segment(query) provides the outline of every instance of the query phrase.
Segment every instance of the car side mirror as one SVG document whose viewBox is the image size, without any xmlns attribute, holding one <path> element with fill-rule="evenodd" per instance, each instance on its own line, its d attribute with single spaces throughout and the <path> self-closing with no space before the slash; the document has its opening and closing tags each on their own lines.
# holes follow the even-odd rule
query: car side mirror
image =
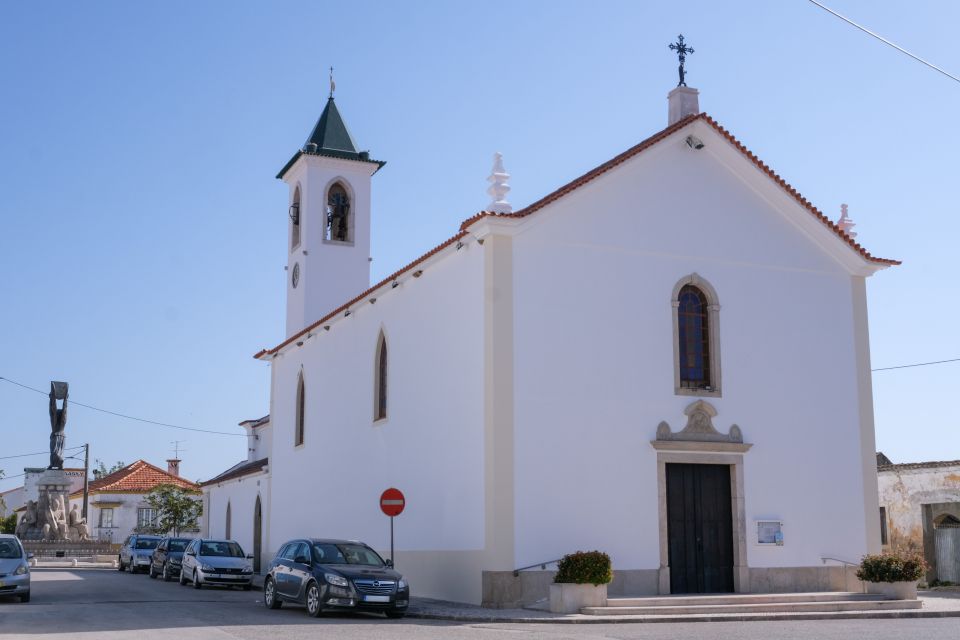
<svg viewBox="0 0 960 640">
<path fill-rule="evenodd" d="M 195 552 L 191 551 L 187 551 L 186 550 L 185 555 L 190 556 L 194 556 L 196 555 Z"/>
<path fill-rule="evenodd" d="M 393 563 L 392 559 L 386 559 L 384 563 L 387 567 L 391 568 L 393 567 Z"/>
<path fill-rule="evenodd" d="M 34 558 L 35 556 L 35 554 L 31 552 L 32 553 L 27 553 L 27 559 L 30 560 Z"/>
<path fill-rule="evenodd" d="M 305 556 L 300 555 L 295 557 L 294 562 L 296 563 L 309 565 L 310 563 L 310 559 Z"/>
</svg>

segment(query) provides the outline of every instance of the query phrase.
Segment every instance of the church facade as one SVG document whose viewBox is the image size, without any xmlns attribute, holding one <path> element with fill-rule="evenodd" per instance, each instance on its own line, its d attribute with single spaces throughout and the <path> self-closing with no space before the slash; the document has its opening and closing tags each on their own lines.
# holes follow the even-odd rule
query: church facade
<svg viewBox="0 0 960 640">
<path fill-rule="evenodd" d="M 269 504 L 263 511 L 263 553 L 269 556 L 290 537 L 310 536 L 361 539 L 388 554 L 390 522 L 379 510 L 378 497 L 389 486 L 403 490 L 407 508 L 395 521 L 395 561 L 417 595 L 498 606 L 530 602 L 545 595 L 551 562 L 572 551 L 597 549 L 610 553 L 616 577 L 611 594 L 847 590 L 849 575 L 831 558 L 851 562 L 880 547 L 865 278 L 897 262 L 873 257 L 848 229 L 829 220 L 698 107 L 697 90 L 680 87 L 670 93 L 667 128 L 516 213 L 499 204 L 466 220 L 452 237 L 379 283 L 369 287 L 371 181 L 383 164 L 357 149 L 331 96 L 313 132 L 278 176 L 288 184 L 287 338 L 254 356 L 271 364 Z"/>
</svg>

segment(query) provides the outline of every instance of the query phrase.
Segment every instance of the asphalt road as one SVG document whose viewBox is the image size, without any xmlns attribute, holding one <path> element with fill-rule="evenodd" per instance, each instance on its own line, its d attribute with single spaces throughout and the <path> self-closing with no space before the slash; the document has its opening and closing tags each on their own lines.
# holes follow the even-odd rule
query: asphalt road
<svg viewBox="0 0 960 640">
<path fill-rule="evenodd" d="M 308 618 L 303 609 L 286 605 L 278 612 L 263 608 L 261 592 L 210 588 L 198 590 L 147 578 L 144 574 L 133 575 L 105 570 L 40 570 L 33 570 L 32 601 L 26 605 L 12 599 L 0 599 L 0 637 L 39 640 L 45 638 L 105 640 L 123 639 L 150 640 L 157 638 L 182 640 L 207 639 L 247 639 L 251 640 L 325 638 L 349 640 L 405 639 L 482 640 L 501 638 L 528 640 L 582 639 L 591 640 L 708 638 L 712 639 L 803 640 L 901 639 L 907 637 L 960 638 L 960 619 L 868 620 L 734 623 L 549 625 L 545 624 L 471 624 L 407 619 L 394 621 L 371 615 L 328 615 L 319 619 Z"/>
</svg>

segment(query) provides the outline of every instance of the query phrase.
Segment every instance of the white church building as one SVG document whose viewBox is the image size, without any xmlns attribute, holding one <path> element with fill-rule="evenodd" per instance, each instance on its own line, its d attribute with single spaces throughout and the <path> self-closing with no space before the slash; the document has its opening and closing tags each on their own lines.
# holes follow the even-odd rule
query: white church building
<svg viewBox="0 0 960 640">
<path fill-rule="evenodd" d="M 395 519 L 397 568 L 409 578 L 414 594 L 499 607 L 544 598 L 553 561 L 572 551 L 598 549 L 610 554 L 616 575 L 611 594 L 847 590 L 849 574 L 834 559 L 852 562 L 881 549 L 865 278 L 898 262 L 873 256 L 856 242 L 847 216 L 835 224 L 699 108 L 697 90 L 681 86 L 669 93 L 668 127 L 521 210 L 512 211 L 505 199 L 507 173 L 495 165 L 490 209 L 465 220 L 455 234 L 392 275 L 369 285 L 372 176 L 384 165 L 357 148 L 331 96 L 313 132 L 278 175 L 289 187 L 286 337 L 254 356 L 272 365 L 268 464 L 255 467 L 260 483 L 207 485 L 210 535 L 220 535 L 241 501 L 248 521 L 259 504 L 264 565 L 287 539 L 304 536 L 358 538 L 389 555 L 389 520 L 378 508 L 379 495 L 390 486 L 404 491 L 407 509 Z"/>
</svg>

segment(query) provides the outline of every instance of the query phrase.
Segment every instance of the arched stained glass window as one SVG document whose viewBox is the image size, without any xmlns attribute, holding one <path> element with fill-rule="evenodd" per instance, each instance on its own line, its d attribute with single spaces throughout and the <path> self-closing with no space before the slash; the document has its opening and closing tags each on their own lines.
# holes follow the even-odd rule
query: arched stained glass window
<svg viewBox="0 0 960 640">
<path fill-rule="evenodd" d="M 710 357 L 708 303 L 706 297 L 700 289 L 692 285 L 685 285 L 680 291 L 678 299 L 679 357 L 681 387 L 686 388 L 703 389 L 711 387 L 710 370 Z"/>
<path fill-rule="evenodd" d="M 380 333 L 378 341 L 375 364 L 376 368 L 374 421 L 387 418 L 387 346 L 384 334 Z"/>
<path fill-rule="evenodd" d="M 331 186 L 328 192 L 327 207 L 327 215 L 325 239 L 334 241 L 347 242 L 352 241 L 351 232 L 351 222 L 350 201 L 348 193 L 342 184 L 338 182 Z"/>
<path fill-rule="evenodd" d="M 298 378 L 296 401 L 295 428 L 295 447 L 304 444 L 305 420 L 305 388 L 302 370 Z"/>
</svg>

